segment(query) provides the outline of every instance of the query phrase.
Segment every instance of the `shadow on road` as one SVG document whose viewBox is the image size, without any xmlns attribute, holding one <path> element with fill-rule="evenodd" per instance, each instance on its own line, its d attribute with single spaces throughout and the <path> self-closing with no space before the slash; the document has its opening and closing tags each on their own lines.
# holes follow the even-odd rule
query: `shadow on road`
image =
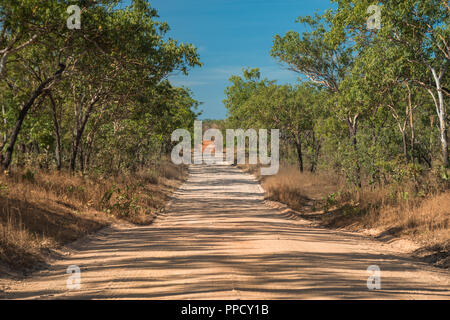
<svg viewBox="0 0 450 320">
<path fill-rule="evenodd" d="M 15 298 L 79 298 L 216 299 L 259 299 L 348 298 L 369 299 L 426 298 L 449 299 L 448 277 L 425 270 L 423 265 L 408 258 L 382 252 L 375 248 L 373 242 L 358 236 L 309 226 L 305 221 L 296 219 L 264 205 L 258 183 L 234 167 L 199 166 L 191 168 L 191 177 L 179 192 L 169 212 L 160 218 L 155 225 L 118 230 L 100 235 L 78 252 L 67 259 L 59 261 L 48 271 L 30 281 L 30 285 L 10 293 Z M 65 268 L 72 264 L 80 265 L 82 272 L 82 288 L 80 292 L 68 291 L 65 287 Z M 368 291 L 366 283 L 368 276 L 366 269 L 371 265 L 378 265 L 382 271 L 382 290 Z"/>
</svg>

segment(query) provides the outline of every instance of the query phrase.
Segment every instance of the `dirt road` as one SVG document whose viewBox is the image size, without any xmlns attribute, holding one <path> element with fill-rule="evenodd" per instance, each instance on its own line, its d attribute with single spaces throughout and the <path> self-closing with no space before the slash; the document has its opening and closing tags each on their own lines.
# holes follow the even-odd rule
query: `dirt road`
<svg viewBox="0 0 450 320">
<path fill-rule="evenodd" d="M 262 191 L 253 177 L 231 166 L 192 166 L 189 180 L 179 191 L 169 211 L 158 219 L 153 225 L 145 227 L 125 227 L 105 229 L 66 258 L 55 262 L 50 269 L 41 272 L 26 280 L 12 284 L 3 298 L 38 298 L 42 299 L 97 298 L 196 299 L 318 299 L 450 299 L 450 277 L 448 271 L 437 269 L 395 253 L 385 244 L 352 234 L 311 227 L 308 222 L 285 214 L 264 204 Z M 68 290 L 66 286 L 68 265 L 78 265 L 81 269 L 81 290 Z M 367 289 L 368 274 L 366 270 L 370 265 L 377 265 L 381 270 L 381 289 L 373 291 Z"/>
</svg>

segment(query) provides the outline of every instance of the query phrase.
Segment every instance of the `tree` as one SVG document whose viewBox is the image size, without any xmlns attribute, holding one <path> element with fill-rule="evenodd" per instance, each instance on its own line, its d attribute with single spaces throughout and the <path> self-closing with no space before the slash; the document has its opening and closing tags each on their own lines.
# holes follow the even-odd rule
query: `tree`
<svg viewBox="0 0 450 320">
<path fill-rule="evenodd" d="M 72 126 L 73 135 L 71 143 L 70 168 L 75 171 L 78 156 L 85 158 L 83 154 L 83 139 L 86 128 L 90 127 L 87 146 L 92 145 L 92 140 L 101 121 L 96 118 L 91 128 L 90 121 L 94 115 L 101 118 L 106 115 L 112 99 L 123 105 L 137 101 L 143 88 L 156 87 L 173 72 L 179 70 L 187 75 L 189 68 L 201 65 L 196 49 L 192 44 L 180 44 L 172 39 L 164 39 L 169 26 L 165 23 L 156 21 L 157 13 L 145 0 L 134 0 L 128 7 L 120 9 L 114 6 L 120 1 L 83 1 L 82 30 L 68 30 L 65 23 L 67 16 L 66 10 L 68 5 L 65 1 L 44 3 L 30 0 L 23 1 L 22 6 L 13 1 L 8 1 L 0 7 L 0 13 L 2 32 L 0 40 L 2 63 L 1 93 L 10 104 L 8 108 L 3 107 L 6 124 L 3 130 L 8 139 L 4 139 L 3 143 L 6 148 L 2 154 L 2 165 L 6 169 L 10 166 L 15 145 L 27 115 L 37 101 L 42 102 L 45 96 L 51 106 L 56 140 L 55 152 L 57 167 L 61 168 L 61 131 L 66 132 L 60 124 Z M 74 121 L 66 123 L 57 117 L 57 110 L 65 114 L 71 108 L 74 113 Z M 12 129 L 6 125 L 11 121 L 12 115 L 16 118 Z M 26 91 L 30 81 L 35 89 Z"/>
<path fill-rule="evenodd" d="M 443 0 L 428 0 L 424 1 L 412 0 L 406 1 L 386 1 L 382 7 L 382 27 L 374 37 L 379 38 L 378 44 L 383 41 L 397 48 L 402 51 L 402 55 L 410 66 L 422 71 L 411 74 L 408 80 L 425 89 L 432 98 L 439 121 L 439 131 L 441 147 L 442 162 L 445 168 L 449 166 L 447 127 L 448 117 L 444 98 L 450 96 L 450 92 L 444 83 L 450 62 L 450 29 L 449 25 L 450 11 L 447 1 Z M 365 26 L 365 21 L 367 17 L 367 8 L 371 3 L 366 1 L 336 0 L 339 9 L 333 19 L 333 27 L 335 36 L 350 33 L 357 46 L 364 45 L 367 41 L 370 33 Z"/>
</svg>

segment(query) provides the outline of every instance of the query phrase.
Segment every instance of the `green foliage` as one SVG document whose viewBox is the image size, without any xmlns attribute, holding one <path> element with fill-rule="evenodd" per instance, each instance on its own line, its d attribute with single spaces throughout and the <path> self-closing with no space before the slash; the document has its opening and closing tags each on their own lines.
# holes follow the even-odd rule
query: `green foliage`
<svg viewBox="0 0 450 320">
<path fill-rule="evenodd" d="M 450 176 L 449 169 L 447 169 L 442 166 L 438 169 L 440 170 L 440 175 L 441 179 L 447 182 L 450 181 Z"/>
<path fill-rule="evenodd" d="M 9 191 L 8 185 L 5 183 L 0 183 L 0 196 L 4 196 L 8 195 Z"/>
<path fill-rule="evenodd" d="M 324 212 L 327 213 L 329 212 L 330 208 L 334 206 L 338 203 L 337 199 L 339 195 L 335 193 L 330 193 L 332 194 L 328 194 L 324 204 Z"/>
<path fill-rule="evenodd" d="M 427 0 L 388 1 L 381 4 L 382 30 L 367 29 L 368 8 L 372 1 L 335 0 L 336 8 L 319 15 L 300 17 L 295 22 L 307 26 L 303 32 L 289 31 L 283 35 L 275 35 L 270 54 L 280 63 L 302 76 L 299 85 L 277 85 L 275 81 L 262 79 L 258 69 L 244 70 L 243 77 L 233 76 L 226 91 L 227 98 L 224 102 L 229 112 L 228 122 L 231 126 L 246 128 L 281 128 L 282 160 L 291 163 L 296 152 L 301 171 L 304 158 L 313 172 L 318 166 L 345 176 L 350 188 L 372 187 L 390 185 L 406 186 L 411 185 L 413 189 L 395 194 L 405 199 L 429 191 L 430 174 L 438 178 L 437 185 L 444 189 L 449 176 L 445 168 L 448 164 L 447 135 L 448 117 L 446 106 L 449 100 L 450 30 L 450 10 L 445 1 Z"/>
<path fill-rule="evenodd" d="M 101 205 L 102 209 L 109 213 L 115 212 L 124 217 L 129 217 L 130 215 L 137 214 L 142 208 L 138 205 L 139 197 L 135 196 L 136 186 L 131 186 L 127 185 L 124 190 L 114 186 L 110 189 L 106 191 L 101 200 Z"/>
<path fill-rule="evenodd" d="M 81 30 L 70 30 L 66 27 L 67 7 L 74 3 L 70 1 L 45 1 L 35 0 L 13 1 L 5 0 L 0 5 L 0 61 L 5 63 L 0 64 L 0 100 L 2 104 L 2 112 L 0 116 L 0 132 L 2 137 L 0 147 L 4 167 L 10 166 L 5 158 L 14 151 L 13 166 L 36 165 L 46 168 L 63 167 L 113 174 L 123 170 L 133 170 L 150 164 L 167 152 L 171 148 L 170 133 L 177 128 L 191 129 L 198 114 L 195 110 L 199 103 L 193 99 L 190 89 L 174 87 L 166 78 L 174 72 L 188 73 L 190 69 L 201 65 L 197 50 L 192 44 L 179 42 L 168 37 L 169 26 L 159 19 L 158 12 L 145 1 L 87 0 L 78 4 L 82 9 Z M 51 78 L 62 64 L 64 72 L 56 79 Z M 44 91 L 37 90 L 46 80 L 50 79 Z M 24 106 L 31 101 L 31 107 L 24 112 Z"/>
</svg>

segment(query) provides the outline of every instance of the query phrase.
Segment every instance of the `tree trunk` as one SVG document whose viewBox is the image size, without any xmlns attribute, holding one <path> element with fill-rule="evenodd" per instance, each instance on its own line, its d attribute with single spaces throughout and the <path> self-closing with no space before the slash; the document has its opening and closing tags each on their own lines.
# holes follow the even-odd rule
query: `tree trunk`
<svg viewBox="0 0 450 320">
<path fill-rule="evenodd" d="M 85 172 L 84 159 L 84 152 L 83 143 L 81 143 L 79 147 L 79 157 L 80 169 L 83 174 Z"/>
<path fill-rule="evenodd" d="M 408 153 L 407 149 L 406 134 L 404 130 L 401 131 L 403 146 L 403 152 L 405 160 L 405 163 L 408 164 Z"/>
<path fill-rule="evenodd" d="M 85 170 L 89 168 L 90 161 L 91 157 L 92 148 L 93 147 L 89 146 L 85 149 L 87 149 L 85 154 L 84 161 L 84 166 Z"/>
<path fill-rule="evenodd" d="M 303 158 L 301 142 L 299 135 L 296 135 L 295 139 L 295 143 L 298 157 L 299 167 L 299 171 L 302 173 L 304 170 L 303 162 Z"/>
<path fill-rule="evenodd" d="M 414 165 L 414 161 L 415 141 L 415 135 L 414 118 L 413 113 L 412 102 L 411 89 L 408 83 L 407 82 L 408 94 L 408 104 L 409 112 L 410 132 L 410 140 L 411 148 L 410 146 L 411 157 L 411 161 Z"/>
<path fill-rule="evenodd" d="M 50 91 L 48 95 L 49 97 L 51 102 L 52 112 L 54 127 L 55 138 L 56 142 L 55 155 L 57 170 L 60 171 L 62 166 L 61 155 L 61 144 L 60 131 L 60 127 L 57 115 L 57 109 L 56 104 L 52 95 Z"/>
<path fill-rule="evenodd" d="M 86 170 L 89 166 L 90 161 L 91 157 L 93 141 L 93 138 L 94 134 L 92 130 L 88 135 L 86 139 L 85 151 L 84 160 L 84 169 Z"/>
<path fill-rule="evenodd" d="M 7 125 L 6 114 L 5 109 L 3 103 L 2 106 L 2 112 L 4 119 L 4 130 L 3 138 L 0 144 L 0 163 L 3 163 L 4 160 L 3 149 L 7 142 Z"/>
<path fill-rule="evenodd" d="M 78 129 L 77 128 L 76 133 L 74 139 L 72 143 L 71 153 L 70 164 L 70 168 L 72 172 L 74 172 L 76 168 L 76 161 L 78 153 L 82 135 L 82 130 Z"/>
<path fill-rule="evenodd" d="M 28 112 L 32 106 L 35 100 L 43 93 L 47 86 L 52 84 L 55 80 L 61 76 L 66 67 L 64 64 L 59 64 L 60 69 L 54 73 L 54 74 L 39 85 L 37 89 L 35 89 L 31 96 L 26 102 L 21 109 L 15 125 L 11 134 L 9 140 L 8 146 L 5 153 L 2 164 L 4 169 L 7 170 L 11 164 L 14 147 L 16 142 L 24 120 Z"/>
<path fill-rule="evenodd" d="M 446 67 L 445 65 L 439 75 L 437 73 L 435 69 L 431 68 L 430 67 L 435 83 L 438 97 L 437 102 L 433 93 L 429 90 L 432 95 L 436 106 L 436 111 L 439 119 L 439 123 L 441 146 L 442 158 L 443 162 L 443 166 L 447 168 L 449 166 L 448 151 L 447 130 L 446 121 L 447 115 L 445 107 L 442 84 L 441 81 L 443 77 Z"/>
<path fill-rule="evenodd" d="M 2 114 L 4 119 L 3 120 L 5 128 L 5 131 L 3 135 L 3 142 L 0 150 L 2 150 L 7 141 L 7 122 L 5 108 L 3 104 L 2 105 Z"/>
<path fill-rule="evenodd" d="M 357 138 L 357 127 L 358 119 L 359 115 L 357 114 L 353 117 L 353 121 L 349 116 L 347 119 L 348 126 L 349 130 L 349 136 L 351 140 L 355 154 L 356 157 L 355 162 L 356 162 L 355 175 L 356 180 L 355 182 L 359 189 L 360 188 L 362 187 L 361 176 L 361 170 L 359 161 L 357 153 L 358 153 Z"/>
<path fill-rule="evenodd" d="M 313 173 L 317 170 L 316 169 L 318 163 L 321 146 L 321 139 L 317 140 L 316 140 L 314 131 L 313 133 L 312 131 L 313 142 L 314 152 L 312 161 L 311 166 L 310 172 Z"/>
<path fill-rule="evenodd" d="M 440 91 L 438 95 L 439 95 L 440 105 L 441 110 L 439 118 L 440 135 L 441 143 L 442 155 L 443 161 L 443 165 L 445 168 L 449 167 L 448 150 L 447 132 L 445 107 L 442 92 Z"/>
<path fill-rule="evenodd" d="M 98 91 L 91 100 L 82 120 L 79 126 L 75 127 L 74 138 L 72 144 L 71 152 L 70 167 L 71 171 L 74 172 L 76 168 L 76 163 L 77 157 L 80 147 L 80 145 L 85 128 L 91 114 L 94 106 L 100 99 L 100 89 L 99 93 Z"/>
</svg>

